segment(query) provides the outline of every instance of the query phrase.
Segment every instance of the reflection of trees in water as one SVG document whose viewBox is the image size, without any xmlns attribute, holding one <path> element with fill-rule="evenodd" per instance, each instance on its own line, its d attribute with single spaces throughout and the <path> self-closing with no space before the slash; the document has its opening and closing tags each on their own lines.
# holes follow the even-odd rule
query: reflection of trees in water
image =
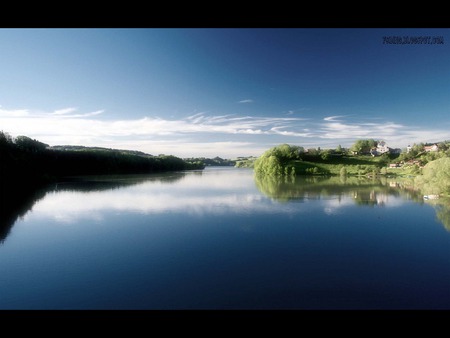
<svg viewBox="0 0 450 338">
<path fill-rule="evenodd" d="M 436 212 L 436 217 L 444 226 L 447 231 L 450 231 L 450 197 L 443 197 L 436 200 L 433 200 L 427 201 L 427 205 L 428 204 L 432 205 Z"/>
<path fill-rule="evenodd" d="M 35 181 L 31 182 L 14 180 L 8 180 L 0 178 L 0 243 L 4 242 L 9 234 L 13 226 L 19 218 L 24 216 L 34 206 L 36 202 L 45 197 L 46 194 L 51 191 L 66 191 L 85 192 L 100 191 L 118 189 L 147 182 L 161 182 L 165 184 L 170 184 L 182 179 L 186 174 L 181 172 L 152 175 L 135 175 L 105 176 L 90 176 L 66 178 L 63 182 L 49 183 L 39 183 Z"/>
<path fill-rule="evenodd" d="M 377 195 L 374 190 L 358 190 L 360 191 L 355 190 L 354 192 L 353 190 L 353 199 L 357 205 L 366 206 L 374 206 L 379 204 L 384 205 L 384 203 L 378 203 L 378 200 Z"/>
<path fill-rule="evenodd" d="M 339 200 L 345 196 L 350 196 L 357 206 L 383 206 L 388 204 L 390 196 L 401 197 L 406 200 L 410 200 L 420 204 L 424 204 L 424 192 L 419 185 L 415 185 L 413 179 L 403 179 L 391 180 L 384 177 L 373 179 L 350 177 L 345 178 L 336 176 L 330 177 L 303 177 L 299 176 L 291 178 L 279 178 L 271 176 L 255 176 L 255 183 L 257 187 L 263 194 L 275 200 L 282 202 L 286 202 L 292 200 L 319 199 L 330 196 L 337 196 Z M 450 232 L 450 198 L 441 198 L 427 202 L 434 206 L 437 218 L 444 226 Z M 432 187 L 428 187 L 427 191 L 436 189 Z"/>
<path fill-rule="evenodd" d="M 446 201 L 446 203 L 439 204 L 435 207 L 437 219 L 442 223 L 447 231 L 450 231 L 450 201 Z"/>
<path fill-rule="evenodd" d="M 434 206 L 437 218 L 444 226 L 450 232 L 450 157 L 443 157 L 430 162 L 422 169 L 422 175 L 417 176 L 414 181 L 416 188 L 424 197 L 431 194 L 430 198 L 439 197 L 435 200 L 428 200 L 427 202 Z"/>
<path fill-rule="evenodd" d="M 166 184 L 172 184 L 184 178 L 186 174 L 183 172 L 176 172 L 174 173 L 166 173 L 154 175 L 111 175 L 89 176 L 85 176 L 65 178 L 64 181 L 54 183 L 50 188 L 54 191 L 66 191 L 87 192 L 119 189 L 148 182 L 160 182 Z"/>
<path fill-rule="evenodd" d="M 23 217 L 33 206 L 36 202 L 44 197 L 47 191 L 44 184 L 26 184 L 19 182 L 4 181 L 0 178 L 0 243 L 3 243 L 9 234 L 12 227 L 19 217 Z"/>
<path fill-rule="evenodd" d="M 341 199 L 344 196 L 351 196 L 357 205 L 385 205 L 388 201 L 388 196 L 398 196 L 404 193 L 395 186 L 391 186 L 386 178 L 376 179 L 372 179 L 353 177 L 346 178 L 337 176 L 329 177 L 304 177 L 300 176 L 294 177 L 282 177 L 267 176 L 255 176 L 255 183 L 258 189 L 267 196 L 278 201 L 283 201 L 309 199 L 318 199 L 329 196 L 336 196 Z M 422 200 L 415 196 L 413 192 L 405 192 L 408 199 L 416 198 L 418 200 Z"/>
</svg>

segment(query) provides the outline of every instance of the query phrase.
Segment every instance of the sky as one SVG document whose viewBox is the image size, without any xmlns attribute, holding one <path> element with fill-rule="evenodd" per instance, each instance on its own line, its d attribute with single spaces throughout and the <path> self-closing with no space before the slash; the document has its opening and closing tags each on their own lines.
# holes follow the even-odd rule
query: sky
<svg viewBox="0 0 450 338">
<path fill-rule="evenodd" d="M 136 28 L 112 29 L 2 28 L 0 34 L 0 129 L 14 137 L 24 135 L 51 145 L 77 145 L 136 150 L 154 155 L 169 154 L 181 157 L 211 157 L 234 158 L 240 156 L 258 156 L 271 147 L 285 143 L 310 148 L 350 147 L 357 139 L 383 140 L 392 148 L 402 148 L 420 142 L 437 142 L 450 139 L 450 29 L 324 28 Z M 430 37 L 429 42 L 420 37 Z"/>
</svg>

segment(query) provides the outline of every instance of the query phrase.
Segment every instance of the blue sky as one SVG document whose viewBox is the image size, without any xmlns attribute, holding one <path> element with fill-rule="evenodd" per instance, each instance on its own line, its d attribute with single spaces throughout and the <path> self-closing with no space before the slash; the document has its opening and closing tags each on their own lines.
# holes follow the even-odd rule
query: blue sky
<svg viewBox="0 0 450 338">
<path fill-rule="evenodd" d="M 450 140 L 450 29 L 346 29 L 342 28 L 236 29 L 153 28 L 145 29 L 105 29 L 0 29 L 0 129 L 14 136 L 26 135 L 52 145 L 79 145 L 138 150 L 157 155 L 162 153 L 185 157 L 197 156 L 214 157 L 258 156 L 270 147 L 283 143 L 295 144 L 305 147 L 335 148 L 339 144 L 345 147 L 362 138 L 384 139 L 391 147 L 403 148 L 412 143 Z M 383 44 L 383 37 L 443 37 L 445 44 Z"/>
</svg>

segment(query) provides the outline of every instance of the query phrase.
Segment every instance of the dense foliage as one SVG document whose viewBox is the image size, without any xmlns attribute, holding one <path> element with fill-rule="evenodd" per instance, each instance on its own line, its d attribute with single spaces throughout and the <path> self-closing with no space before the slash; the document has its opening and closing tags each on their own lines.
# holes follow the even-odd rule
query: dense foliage
<svg viewBox="0 0 450 338">
<path fill-rule="evenodd" d="M 268 150 L 259 158 L 255 161 L 254 166 L 255 173 L 258 175 L 272 175 L 277 176 L 289 174 L 291 175 L 295 175 L 295 168 L 291 162 L 295 160 L 300 160 L 304 150 L 302 147 L 289 145 L 287 144 L 282 144 L 282 145 L 274 147 Z"/>
<path fill-rule="evenodd" d="M 235 167 L 240 168 L 254 168 L 255 161 L 257 160 L 257 157 L 249 156 L 251 157 L 241 157 L 236 160 Z"/>
<path fill-rule="evenodd" d="M 229 159 L 224 159 L 220 157 L 217 156 L 213 158 L 198 157 L 200 158 L 185 158 L 184 160 L 190 163 L 203 163 L 204 166 L 234 166 L 237 162 Z"/>
<path fill-rule="evenodd" d="M 413 160 L 417 160 L 423 165 L 435 160 L 446 156 L 450 156 L 450 152 L 448 144 L 448 141 L 438 143 L 439 151 L 433 152 L 426 152 L 424 149 L 425 144 L 421 143 L 417 144 L 414 144 L 408 152 L 404 152 L 397 157 L 396 162 L 401 162 L 401 161 L 405 162 Z"/>
<path fill-rule="evenodd" d="M 309 149 L 306 151 L 301 147 L 284 144 L 270 149 L 263 154 L 255 163 L 255 173 L 258 175 L 276 175 L 274 176 L 298 175 L 368 175 L 372 176 L 381 173 L 381 169 L 386 166 L 390 159 L 387 154 L 378 157 L 360 155 L 358 156 L 347 155 L 341 147 L 336 150 L 327 149 L 323 150 L 319 149 Z"/>
<path fill-rule="evenodd" d="M 204 169 L 203 163 L 191 163 L 174 156 L 168 155 L 154 156 L 142 153 L 136 153 L 116 149 L 75 147 L 71 149 L 66 147 L 62 150 L 58 148 L 54 149 L 43 143 L 24 136 L 20 136 L 14 139 L 4 132 L 0 132 L 0 170 L 2 178 L 11 177 L 17 177 L 28 180 L 45 177 L 55 177 L 73 175 L 108 174 L 138 174 L 179 170 L 198 169 Z"/>
<path fill-rule="evenodd" d="M 426 164 L 422 170 L 422 175 L 417 176 L 415 179 L 415 183 L 420 190 L 421 190 L 426 194 L 450 194 L 450 157 L 443 157 Z"/>
<path fill-rule="evenodd" d="M 372 148 L 376 147 L 377 146 L 377 142 L 375 140 L 371 139 L 360 139 L 355 142 L 350 149 L 350 150 L 359 154 L 368 154 Z"/>
</svg>

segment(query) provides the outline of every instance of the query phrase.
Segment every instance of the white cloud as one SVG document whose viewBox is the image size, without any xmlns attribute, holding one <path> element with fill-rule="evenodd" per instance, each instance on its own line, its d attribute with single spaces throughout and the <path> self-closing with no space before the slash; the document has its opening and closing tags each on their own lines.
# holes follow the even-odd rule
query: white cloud
<svg viewBox="0 0 450 338">
<path fill-rule="evenodd" d="M 257 156 L 263 153 L 270 146 L 253 142 L 223 141 L 213 141 L 197 142 L 182 138 L 178 138 L 173 140 L 152 140 L 134 141 L 136 140 L 122 141 L 112 140 L 98 146 L 122 149 L 134 149 L 143 151 L 154 155 L 163 154 L 170 154 L 182 157 L 214 157 L 219 156 L 223 158 L 234 158 L 238 156 Z"/>
<path fill-rule="evenodd" d="M 20 109 L 10 110 L 0 109 L 0 117 L 10 117 L 14 118 L 28 116 L 29 114 L 28 110 L 24 109 Z"/>
<path fill-rule="evenodd" d="M 76 111 L 77 111 L 77 108 L 67 108 L 63 109 L 57 110 L 50 114 L 55 116 L 69 118 L 75 118 L 84 117 L 95 116 L 103 113 L 105 111 L 103 110 L 98 110 L 93 112 L 82 114 L 71 114 Z"/>
<path fill-rule="evenodd" d="M 251 99 L 245 99 L 238 102 L 239 103 L 251 103 L 255 102 Z"/>
<path fill-rule="evenodd" d="M 335 121 L 339 118 L 344 117 L 346 117 L 342 115 L 338 115 L 336 116 L 332 116 L 326 117 L 322 120 L 329 121 Z"/>
<path fill-rule="evenodd" d="M 86 117 L 99 115 L 103 113 L 105 111 L 103 110 L 98 110 L 96 111 L 84 114 L 73 115 L 72 117 Z"/>
<path fill-rule="evenodd" d="M 153 154 L 165 153 L 183 157 L 200 156 L 213 156 L 230 157 L 256 155 L 263 153 L 269 147 L 282 143 L 291 143 L 307 147 L 333 148 L 340 144 L 345 147 L 351 145 L 356 139 L 369 138 L 386 141 L 389 146 L 401 148 L 413 143 L 442 141 L 450 138 L 450 133 L 445 129 L 429 129 L 418 126 L 409 126 L 392 121 L 388 121 L 351 118 L 344 115 L 329 116 L 321 119 L 311 119 L 288 116 L 281 117 L 225 115 L 209 115 L 205 113 L 196 113 L 184 118 L 172 119 L 157 117 L 146 117 L 134 119 L 104 120 L 99 117 L 105 110 L 99 110 L 86 113 L 78 112 L 77 108 L 70 107 L 49 112 L 43 112 L 26 109 L 10 109 L 0 108 L 0 128 L 13 136 L 24 135 L 34 138 L 51 145 L 80 145 L 139 150 Z"/>
<path fill-rule="evenodd" d="M 70 108 L 66 108 L 58 110 L 56 110 L 51 114 L 54 115 L 63 115 L 71 113 L 77 110 L 77 108 L 72 108 L 72 107 Z"/>
</svg>

